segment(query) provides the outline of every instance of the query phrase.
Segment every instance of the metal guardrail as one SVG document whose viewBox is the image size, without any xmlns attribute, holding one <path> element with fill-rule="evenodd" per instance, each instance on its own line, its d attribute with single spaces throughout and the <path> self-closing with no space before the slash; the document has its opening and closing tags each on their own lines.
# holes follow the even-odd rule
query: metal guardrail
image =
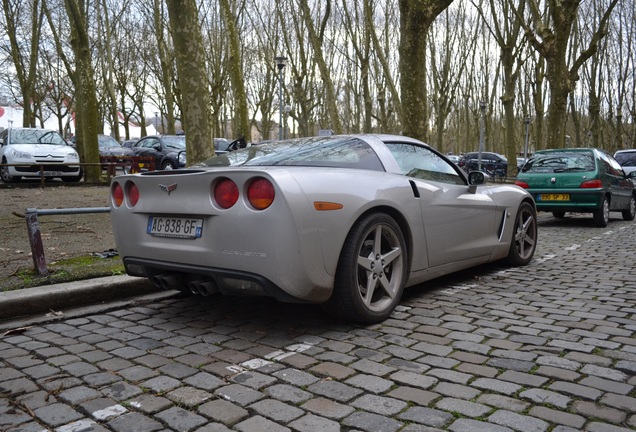
<svg viewBox="0 0 636 432">
<path fill-rule="evenodd" d="M 41 275 L 47 274 L 48 272 L 42 239 L 40 230 L 40 226 L 38 216 L 43 215 L 62 215 L 77 214 L 100 213 L 106 213 L 110 212 L 110 207 L 93 207 L 89 208 L 77 208 L 55 209 L 45 209 L 27 208 L 25 214 L 27 228 L 35 270 Z"/>
<path fill-rule="evenodd" d="M 116 169 L 119 167 L 123 168 L 125 173 L 137 173 L 143 171 L 155 171 L 155 159 L 151 156 L 100 156 L 100 163 L 75 163 L 61 164 L 74 167 L 77 166 L 83 167 L 92 166 L 100 166 L 106 169 L 107 173 L 107 179 L 109 180 L 116 175 Z M 6 164 L 2 163 L 0 166 L 16 166 L 39 167 L 39 175 L 41 186 L 44 187 L 46 178 L 44 175 L 46 168 L 52 164 L 41 163 L 39 164 Z M 31 177 L 34 179 L 37 177 Z"/>
</svg>

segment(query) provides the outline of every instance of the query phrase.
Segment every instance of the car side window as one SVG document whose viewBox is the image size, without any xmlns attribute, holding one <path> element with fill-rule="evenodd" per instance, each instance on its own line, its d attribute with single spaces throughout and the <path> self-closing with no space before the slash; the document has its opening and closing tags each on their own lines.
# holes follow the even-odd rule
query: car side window
<svg viewBox="0 0 636 432">
<path fill-rule="evenodd" d="M 403 174 L 407 176 L 427 180 L 460 185 L 464 185 L 465 181 L 460 175 L 451 163 L 448 162 L 433 151 L 425 147 L 404 143 L 387 143 L 387 146 L 395 158 Z"/>
<path fill-rule="evenodd" d="M 613 158 L 607 154 L 603 152 L 599 152 L 600 159 L 605 166 L 607 173 L 614 176 L 623 176 L 624 174 L 620 165 L 612 163 Z"/>
<path fill-rule="evenodd" d="M 154 139 L 148 139 L 143 143 L 143 147 L 146 148 L 152 148 L 157 142 L 158 144 L 158 140 Z"/>
</svg>

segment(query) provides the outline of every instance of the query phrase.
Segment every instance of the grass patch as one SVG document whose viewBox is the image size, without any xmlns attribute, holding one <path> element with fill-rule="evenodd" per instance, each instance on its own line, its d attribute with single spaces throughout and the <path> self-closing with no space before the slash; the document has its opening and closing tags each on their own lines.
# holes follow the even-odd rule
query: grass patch
<svg viewBox="0 0 636 432">
<path fill-rule="evenodd" d="M 0 278 L 0 291 L 4 292 L 35 287 L 101 277 L 126 274 L 121 260 L 118 256 L 107 258 L 103 258 L 91 255 L 86 255 L 48 263 L 47 264 L 48 274 L 44 275 L 39 275 L 33 267 L 27 268 L 20 268 L 11 276 Z"/>
</svg>

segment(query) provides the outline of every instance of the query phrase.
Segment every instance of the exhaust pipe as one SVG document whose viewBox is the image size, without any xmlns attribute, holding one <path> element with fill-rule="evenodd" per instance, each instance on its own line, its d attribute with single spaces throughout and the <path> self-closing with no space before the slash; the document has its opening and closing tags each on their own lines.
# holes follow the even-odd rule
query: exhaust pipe
<svg viewBox="0 0 636 432">
<path fill-rule="evenodd" d="M 152 276 L 150 279 L 151 281 L 163 289 L 168 290 L 178 290 L 181 285 L 182 285 L 181 280 L 178 274 L 159 274 L 161 275 Z"/>
<path fill-rule="evenodd" d="M 218 292 L 218 288 L 215 282 L 211 280 L 197 280 L 189 282 L 188 287 L 193 294 L 197 295 L 208 296 L 214 294 Z"/>
</svg>

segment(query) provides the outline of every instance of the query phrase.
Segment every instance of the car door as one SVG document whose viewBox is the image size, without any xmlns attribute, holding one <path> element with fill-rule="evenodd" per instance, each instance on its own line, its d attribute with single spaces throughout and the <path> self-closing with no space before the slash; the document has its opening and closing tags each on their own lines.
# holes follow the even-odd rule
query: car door
<svg viewBox="0 0 636 432">
<path fill-rule="evenodd" d="M 611 203 L 611 208 L 616 209 L 623 209 L 627 208 L 632 193 L 633 185 L 630 179 L 627 178 L 621 166 L 611 155 L 600 151 L 601 157 L 605 164 L 607 171 L 607 175 L 610 179 L 612 190 L 612 196 L 615 202 Z"/>
<path fill-rule="evenodd" d="M 391 144 L 390 148 L 397 160 L 403 173 L 412 178 L 418 191 L 429 259 L 429 268 L 481 257 L 488 258 L 491 254 L 494 247 L 498 244 L 497 227 L 501 219 L 498 215 L 499 211 L 493 198 L 488 192 L 487 186 L 477 186 L 477 193 L 471 193 L 465 179 L 456 168 L 433 151 L 425 147 L 409 144 Z"/>
</svg>

